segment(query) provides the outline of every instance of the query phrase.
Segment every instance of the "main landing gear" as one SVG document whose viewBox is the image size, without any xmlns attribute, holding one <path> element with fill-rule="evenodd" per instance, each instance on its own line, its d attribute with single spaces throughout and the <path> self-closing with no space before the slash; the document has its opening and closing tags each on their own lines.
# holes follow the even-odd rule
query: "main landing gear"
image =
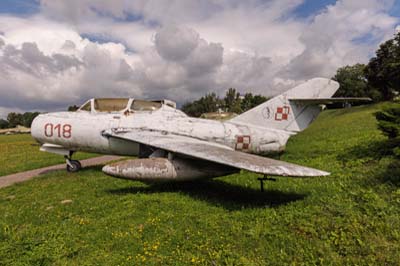
<svg viewBox="0 0 400 266">
<path fill-rule="evenodd" d="M 263 192 L 264 192 L 264 181 L 276 181 L 276 179 L 274 178 L 270 178 L 265 175 L 263 176 L 265 177 L 260 177 L 256 179 L 260 181 L 260 191 Z"/>
<path fill-rule="evenodd" d="M 65 156 L 66 162 L 66 170 L 69 172 L 78 172 L 82 167 L 81 163 L 77 160 L 72 160 L 72 154 L 69 155 L 71 156 Z"/>
</svg>

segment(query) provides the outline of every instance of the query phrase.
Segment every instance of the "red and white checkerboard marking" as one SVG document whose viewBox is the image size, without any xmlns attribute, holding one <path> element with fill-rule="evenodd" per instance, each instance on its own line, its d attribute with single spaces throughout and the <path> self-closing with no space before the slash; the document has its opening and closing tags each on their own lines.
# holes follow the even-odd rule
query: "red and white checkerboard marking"
<svg viewBox="0 0 400 266">
<path fill-rule="evenodd" d="M 288 116 L 290 112 L 290 107 L 288 106 L 283 106 L 281 107 L 277 107 L 277 109 L 275 115 L 275 120 L 277 121 L 288 120 Z"/>
<path fill-rule="evenodd" d="M 235 149 L 238 150 L 248 150 L 250 146 L 251 141 L 251 137 L 247 135 L 243 135 L 245 136 L 237 136 L 236 145 Z"/>
</svg>

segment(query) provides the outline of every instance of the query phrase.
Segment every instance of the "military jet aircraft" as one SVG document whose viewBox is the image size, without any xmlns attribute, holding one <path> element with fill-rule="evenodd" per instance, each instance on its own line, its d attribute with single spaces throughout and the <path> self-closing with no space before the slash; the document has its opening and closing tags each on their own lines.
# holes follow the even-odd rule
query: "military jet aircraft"
<svg viewBox="0 0 400 266">
<path fill-rule="evenodd" d="M 337 101 L 344 102 L 352 99 L 331 97 L 339 87 L 338 83 L 332 80 L 321 78 L 314 78 L 230 120 L 224 122 L 190 117 L 176 108 L 175 104 L 169 100 L 157 101 L 147 101 L 131 98 L 113 98 L 91 99 L 85 103 L 75 112 L 61 112 L 41 114 L 32 122 L 31 135 L 42 145 L 40 150 L 65 156 L 67 171 L 74 172 L 81 168 L 80 162 L 71 158 L 76 151 L 129 156 L 135 156 L 139 158 L 112 163 L 103 167 L 103 173 L 116 177 L 147 182 L 192 180 L 227 175 L 238 172 L 242 169 L 265 175 L 299 177 L 326 176 L 327 172 L 261 156 L 269 153 L 282 151 L 290 137 L 303 130 L 315 119 L 321 110 L 320 105 Z"/>
</svg>

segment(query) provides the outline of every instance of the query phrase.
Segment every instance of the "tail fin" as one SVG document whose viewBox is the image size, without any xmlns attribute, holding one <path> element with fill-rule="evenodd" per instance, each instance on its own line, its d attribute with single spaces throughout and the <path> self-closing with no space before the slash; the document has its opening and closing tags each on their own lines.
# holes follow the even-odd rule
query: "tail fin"
<svg viewBox="0 0 400 266">
<path fill-rule="evenodd" d="M 294 88 L 289 90 L 246 112 L 230 120 L 230 122 L 237 123 L 243 123 L 294 132 L 298 132 L 304 130 L 317 116 L 321 110 L 319 106 L 322 102 L 323 98 L 325 100 L 333 95 L 339 87 L 338 83 L 332 80 L 323 78 L 314 78 Z M 315 100 L 304 105 L 301 99 Z"/>
</svg>

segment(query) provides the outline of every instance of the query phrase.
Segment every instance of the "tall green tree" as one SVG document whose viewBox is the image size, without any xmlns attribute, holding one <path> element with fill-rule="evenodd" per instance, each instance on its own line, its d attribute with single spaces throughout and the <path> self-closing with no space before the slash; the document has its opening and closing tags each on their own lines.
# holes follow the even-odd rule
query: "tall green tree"
<svg viewBox="0 0 400 266">
<path fill-rule="evenodd" d="M 23 115 L 19 113 L 12 112 L 8 114 L 7 118 L 8 124 L 9 122 L 9 127 L 12 128 L 16 127 L 18 125 L 23 125 Z"/>
<path fill-rule="evenodd" d="M 240 93 L 236 91 L 237 90 L 233 88 L 229 88 L 224 98 L 225 107 L 228 112 L 241 113 L 242 113 L 240 94 Z"/>
<path fill-rule="evenodd" d="M 396 93 L 400 92 L 400 32 L 395 35 L 394 38 L 387 41 L 380 45 L 379 49 L 376 52 L 376 57 L 371 58 L 365 70 L 365 74 L 369 84 L 370 85 L 377 88 L 381 92 L 383 100 L 392 100 L 396 94 Z"/>
<path fill-rule="evenodd" d="M 253 94 L 251 93 L 246 93 L 243 98 L 241 102 L 241 107 L 244 112 L 252 108 L 253 102 Z"/>
<path fill-rule="evenodd" d="M 32 123 L 35 117 L 36 118 L 40 113 L 38 112 L 25 112 L 22 116 L 22 124 L 25 128 L 26 127 L 30 128 Z"/>
<path fill-rule="evenodd" d="M 381 99 L 381 93 L 375 88 L 369 85 L 367 79 L 365 75 L 365 71 L 366 65 L 362 64 L 356 64 L 352 66 L 346 66 L 338 69 L 336 75 L 332 78 L 340 84 L 339 90 L 335 93 L 334 97 L 371 97 L 373 100 L 378 101 Z"/>
</svg>

